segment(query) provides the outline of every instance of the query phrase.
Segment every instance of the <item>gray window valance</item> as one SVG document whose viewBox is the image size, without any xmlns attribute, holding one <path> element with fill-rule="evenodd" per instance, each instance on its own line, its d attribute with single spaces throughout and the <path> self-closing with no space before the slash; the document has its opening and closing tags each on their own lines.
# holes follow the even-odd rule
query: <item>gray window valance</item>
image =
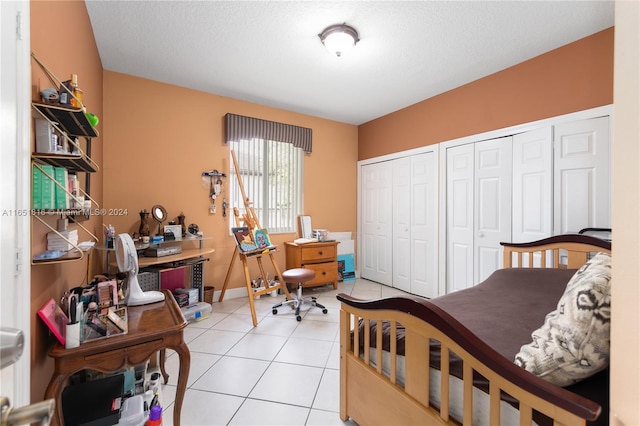
<svg viewBox="0 0 640 426">
<path fill-rule="evenodd" d="M 296 147 L 302 148 L 307 153 L 311 153 L 312 149 L 312 129 L 260 119 L 228 113 L 225 116 L 225 142 L 238 141 L 244 139 L 248 140 L 256 138 L 288 143 L 292 144 Z"/>
</svg>

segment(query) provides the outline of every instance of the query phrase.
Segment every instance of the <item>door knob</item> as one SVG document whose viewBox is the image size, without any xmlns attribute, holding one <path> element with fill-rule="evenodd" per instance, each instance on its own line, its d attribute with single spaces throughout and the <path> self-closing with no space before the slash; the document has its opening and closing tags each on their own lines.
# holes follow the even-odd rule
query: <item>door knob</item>
<svg viewBox="0 0 640 426">
<path fill-rule="evenodd" d="M 55 403 L 55 399 L 50 399 L 18 408 L 12 408 L 9 399 L 5 397 L 0 397 L 1 413 L 1 426 L 31 424 L 35 423 L 47 426 L 49 425 L 54 411 Z"/>
</svg>

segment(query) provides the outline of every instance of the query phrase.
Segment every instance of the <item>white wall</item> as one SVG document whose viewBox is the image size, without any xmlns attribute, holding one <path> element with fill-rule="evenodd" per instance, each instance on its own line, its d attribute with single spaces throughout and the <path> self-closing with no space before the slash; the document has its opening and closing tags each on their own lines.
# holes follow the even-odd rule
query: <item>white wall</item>
<svg viewBox="0 0 640 426">
<path fill-rule="evenodd" d="M 613 136 L 612 181 L 613 190 L 612 203 L 613 255 L 611 361 L 611 406 L 610 417 L 612 425 L 640 425 L 640 304 L 640 167 L 640 124 L 640 1 L 618 0 L 615 5 L 614 112 Z"/>
</svg>

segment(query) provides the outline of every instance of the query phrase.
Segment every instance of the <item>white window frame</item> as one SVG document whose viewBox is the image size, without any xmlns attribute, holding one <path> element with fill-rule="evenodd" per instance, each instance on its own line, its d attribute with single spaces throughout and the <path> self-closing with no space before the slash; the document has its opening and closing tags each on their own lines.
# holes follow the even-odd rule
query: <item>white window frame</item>
<svg viewBox="0 0 640 426">
<path fill-rule="evenodd" d="M 233 213 L 234 208 L 238 208 L 240 219 L 246 212 L 246 207 L 240 189 L 239 182 L 233 162 L 231 151 L 235 153 L 239 168 L 246 197 L 258 218 L 261 227 L 267 229 L 270 234 L 287 233 L 296 233 L 297 217 L 302 213 L 303 179 L 303 162 L 304 154 L 302 149 L 295 147 L 289 143 L 255 138 L 250 140 L 230 141 L 230 180 L 229 191 L 230 227 L 236 226 L 236 219 Z M 287 181 L 278 183 L 273 180 L 281 178 Z M 276 156 L 280 157 L 280 163 Z M 269 214 L 265 215 L 268 210 Z"/>
</svg>

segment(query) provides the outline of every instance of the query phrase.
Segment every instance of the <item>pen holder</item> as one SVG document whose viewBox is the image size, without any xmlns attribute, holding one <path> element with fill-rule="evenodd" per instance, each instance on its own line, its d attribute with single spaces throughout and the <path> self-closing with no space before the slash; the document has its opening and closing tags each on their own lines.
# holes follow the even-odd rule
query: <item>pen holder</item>
<svg viewBox="0 0 640 426">
<path fill-rule="evenodd" d="M 69 349 L 77 347 L 80 345 L 80 322 L 69 324 L 66 325 L 65 348 Z"/>
</svg>

